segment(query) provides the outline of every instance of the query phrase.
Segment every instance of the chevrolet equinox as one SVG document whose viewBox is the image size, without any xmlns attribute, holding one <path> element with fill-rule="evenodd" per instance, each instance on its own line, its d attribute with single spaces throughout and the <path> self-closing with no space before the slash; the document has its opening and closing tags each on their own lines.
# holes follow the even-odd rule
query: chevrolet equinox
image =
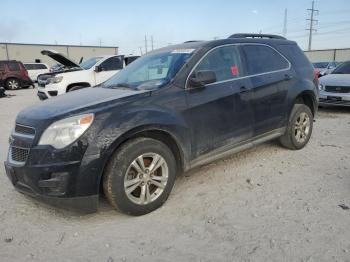
<svg viewBox="0 0 350 262">
<path fill-rule="evenodd" d="M 191 41 L 153 51 L 140 58 L 100 85 L 83 89 L 54 98 L 28 108 L 19 113 L 11 136 L 8 157 L 5 163 L 6 173 L 17 190 L 56 205 L 90 212 L 97 210 L 99 193 L 103 192 L 111 205 L 121 211 L 131 215 L 143 215 L 160 207 L 167 199 L 173 187 L 177 174 L 251 147 L 269 140 L 278 139 L 284 147 L 295 150 L 303 148 L 308 142 L 312 133 L 313 121 L 318 105 L 318 81 L 312 66 L 296 43 L 275 35 L 235 34 L 226 39 L 211 41 Z"/>
</svg>

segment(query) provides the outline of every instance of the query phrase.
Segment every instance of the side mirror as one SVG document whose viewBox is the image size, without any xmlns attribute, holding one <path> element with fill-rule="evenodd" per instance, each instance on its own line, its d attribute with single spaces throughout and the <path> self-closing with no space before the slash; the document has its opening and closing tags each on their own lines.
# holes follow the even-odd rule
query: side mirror
<svg viewBox="0 0 350 262">
<path fill-rule="evenodd" d="M 191 87 L 203 87 L 208 84 L 210 84 L 216 82 L 216 75 L 214 71 L 208 70 L 201 70 L 203 71 L 198 71 L 190 77 L 189 82 Z"/>
<path fill-rule="evenodd" d="M 95 66 L 94 72 L 95 71 L 97 73 L 103 71 L 101 66 Z"/>
</svg>

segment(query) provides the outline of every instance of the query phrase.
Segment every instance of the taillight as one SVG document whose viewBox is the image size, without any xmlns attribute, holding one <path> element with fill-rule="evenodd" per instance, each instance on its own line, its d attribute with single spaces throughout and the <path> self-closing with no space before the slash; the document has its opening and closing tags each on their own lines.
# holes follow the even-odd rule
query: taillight
<svg viewBox="0 0 350 262">
<path fill-rule="evenodd" d="M 314 82 L 318 88 L 319 82 L 320 71 L 319 71 L 316 69 L 315 68 L 313 72 L 314 76 Z"/>
</svg>

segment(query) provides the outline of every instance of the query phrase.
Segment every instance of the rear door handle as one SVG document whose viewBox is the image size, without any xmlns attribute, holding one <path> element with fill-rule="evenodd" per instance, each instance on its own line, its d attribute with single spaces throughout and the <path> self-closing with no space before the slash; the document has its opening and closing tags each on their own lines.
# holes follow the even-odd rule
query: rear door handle
<svg viewBox="0 0 350 262">
<path fill-rule="evenodd" d="M 249 91 L 250 90 L 245 87 L 245 86 L 241 86 L 243 87 L 240 87 L 240 93 L 245 93 Z"/>
<path fill-rule="evenodd" d="M 287 81 L 292 79 L 292 76 L 288 74 L 285 74 L 284 77 L 285 80 Z"/>
</svg>

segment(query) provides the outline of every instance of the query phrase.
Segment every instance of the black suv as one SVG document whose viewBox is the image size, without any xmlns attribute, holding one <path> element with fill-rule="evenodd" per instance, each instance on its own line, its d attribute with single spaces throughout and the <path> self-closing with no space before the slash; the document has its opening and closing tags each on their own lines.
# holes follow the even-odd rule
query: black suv
<svg viewBox="0 0 350 262">
<path fill-rule="evenodd" d="M 206 42 L 192 41 L 156 50 L 140 58 L 101 85 L 66 94 L 26 109 L 17 116 L 15 127 L 11 135 L 8 158 L 5 164 L 8 176 L 18 190 L 57 205 L 88 211 L 96 210 L 99 192 L 103 191 L 111 205 L 128 214 L 141 215 L 155 210 L 165 202 L 171 192 L 177 174 L 264 142 L 278 138 L 285 147 L 292 149 L 301 149 L 307 144 L 311 136 L 318 98 L 318 83 L 313 72 L 313 67 L 295 42 L 289 41 L 279 36 L 263 35 L 236 34 L 226 39 Z"/>
<path fill-rule="evenodd" d="M 24 66 L 21 62 L 14 60 L 5 60 L 1 61 L 0 59 L 0 87 L 3 86 L 7 89 L 10 90 L 18 89 L 23 87 L 24 88 L 31 86 L 33 83 L 30 78 L 29 79 L 28 73 Z"/>
</svg>

